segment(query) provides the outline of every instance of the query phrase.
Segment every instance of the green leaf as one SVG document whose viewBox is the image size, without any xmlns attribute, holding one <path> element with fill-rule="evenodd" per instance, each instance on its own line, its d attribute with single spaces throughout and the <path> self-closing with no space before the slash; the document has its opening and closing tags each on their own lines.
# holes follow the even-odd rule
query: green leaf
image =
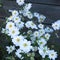
<svg viewBox="0 0 60 60">
<path fill-rule="evenodd" d="M 34 57 L 30 57 L 30 60 L 34 60 Z"/>
<path fill-rule="evenodd" d="M 44 60 L 50 60 L 47 56 Z"/>
<path fill-rule="evenodd" d="M 14 60 L 16 59 L 12 56 L 8 57 L 5 58 L 8 60 Z"/>
</svg>

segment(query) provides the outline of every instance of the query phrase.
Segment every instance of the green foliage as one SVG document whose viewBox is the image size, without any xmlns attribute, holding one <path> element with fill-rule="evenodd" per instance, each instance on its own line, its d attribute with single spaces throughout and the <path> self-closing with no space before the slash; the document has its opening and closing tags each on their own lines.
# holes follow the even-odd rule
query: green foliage
<svg viewBox="0 0 60 60">
<path fill-rule="evenodd" d="M 12 56 L 8 56 L 10 57 L 6 57 L 6 60 L 14 60 L 16 59 Z"/>
<path fill-rule="evenodd" d="M 0 7 L 2 7 L 2 0 L 0 0 Z"/>
</svg>

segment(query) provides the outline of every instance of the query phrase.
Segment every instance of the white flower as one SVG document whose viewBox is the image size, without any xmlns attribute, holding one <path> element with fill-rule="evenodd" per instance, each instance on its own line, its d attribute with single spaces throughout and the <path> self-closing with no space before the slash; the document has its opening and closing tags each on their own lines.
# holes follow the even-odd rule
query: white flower
<svg viewBox="0 0 60 60">
<path fill-rule="evenodd" d="M 9 22 L 11 20 L 13 20 L 14 16 L 12 16 L 8 17 Z"/>
<path fill-rule="evenodd" d="M 25 11 L 29 11 L 29 9 L 33 6 L 31 5 L 33 4 L 29 3 L 25 5 L 24 10 Z"/>
<path fill-rule="evenodd" d="M 38 27 L 42 29 L 44 28 L 44 25 L 43 24 L 39 24 Z"/>
<path fill-rule="evenodd" d="M 48 53 L 48 55 L 50 59 L 55 60 L 57 57 L 57 52 L 56 52 L 53 50 L 49 50 Z"/>
<path fill-rule="evenodd" d="M 6 29 L 10 30 L 14 28 L 15 26 L 13 25 L 16 25 L 12 22 L 7 22 L 6 27 Z"/>
<path fill-rule="evenodd" d="M 29 11 L 24 11 L 23 14 L 23 16 L 27 16 L 30 20 L 31 19 L 33 18 L 33 14 Z"/>
<path fill-rule="evenodd" d="M 48 33 L 47 34 L 46 32 L 45 37 L 47 40 L 50 38 L 50 34 Z"/>
<path fill-rule="evenodd" d="M 43 15 L 40 15 L 38 18 L 38 22 L 42 22 L 47 18 Z"/>
<path fill-rule="evenodd" d="M 20 32 L 19 31 L 16 27 L 14 28 L 10 30 L 9 29 L 9 34 L 7 35 L 11 36 L 11 38 L 15 37 L 15 36 L 19 35 Z"/>
<path fill-rule="evenodd" d="M 7 29 L 2 28 L 2 32 L 1 30 L 2 33 L 6 33 L 6 31 Z"/>
<path fill-rule="evenodd" d="M 21 20 L 21 18 L 19 17 L 15 17 L 14 20 L 15 23 L 19 23 Z"/>
<path fill-rule="evenodd" d="M 27 15 L 27 11 L 23 10 L 22 13 L 25 18 Z"/>
<path fill-rule="evenodd" d="M 52 26 L 54 30 L 59 30 L 60 28 L 60 21 L 58 21 L 54 23 L 53 22 Z"/>
<path fill-rule="evenodd" d="M 32 49 L 31 42 L 26 40 L 25 38 L 23 42 L 21 42 L 20 49 L 22 50 L 26 53 L 27 53 Z"/>
<path fill-rule="evenodd" d="M 20 6 L 24 4 L 24 0 L 16 0 L 16 4 L 17 2 L 19 6 L 20 4 Z"/>
<path fill-rule="evenodd" d="M 19 13 L 22 14 L 23 12 L 23 10 L 19 10 Z"/>
<path fill-rule="evenodd" d="M 32 36 L 31 38 L 30 36 L 31 42 L 31 43 L 35 43 L 36 38 Z"/>
<path fill-rule="evenodd" d="M 37 27 L 31 20 L 30 22 L 30 27 L 33 29 L 37 29 Z"/>
<path fill-rule="evenodd" d="M 48 49 L 46 45 L 45 47 L 40 47 L 42 48 L 38 47 L 39 53 L 42 57 L 43 58 L 45 58 L 48 53 L 49 47 Z"/>
<path fill-rule="evenodd" d="M 24 37 L 20 35 L 21 36 L 17 36 L 12 39 L 13 44 L 17 45 L 15 46 L 21 46 L 19 45 L 23 42 L 24 38 Z"/>
<path fill-rule="evenodd" d="M 60 26 L 60 20 L 57 20 L 56 23 L 58 23 Z"/>
<path fill-rule="evenodd" d="M 51 27 L 46 27 L 45 30 L 45 32 L 49 32 L 47 33 L 52 32 L 53 32 L 53 29 L 49 28 Z"/>
<path fill-rule="evenodd" d="M 9 54 L 14 50 L 15 50 L 15 46 L 9 46 L 11 47 L 7 46 L 6 47 Z"/>
<path fill-rule="evenodd" d="M 12 16 L 14 16 L 14 17 L 19 15 L 18 11 L 17 10 L 13 10 L 12 12 Z"/>
<path fill-rule="evenodd" d="M 47 41 L 43 38 L 42 38 L 37 42 L 40 47 L 42 47 L 46 45 L 47 43 Z"/>
<path fill-rule="evenodd" d="M 7 34 L 9 33 L 9 30 L 7 29 L 5 29 L 4 33 Z"/>
<path fill-rule="evenodd" d="M 27 28 L 37 29 L 37 26 L 31 21 L 27 21 L 25 25 L 26 25 Z"/>
<path fill-rule="evenodd" d="M 45 30 L 44 29 L 40 29 L 39 32 L 40 36 L 44 35 L 45 34 Z"/>
<path fill-rule="evenodd" d="M 21 49 L 18 49 L 15 53 L 18 58 L 21 58 L 23 56 L 19 53 L 21 53 Z"/>
<path fill-rule="evenodd" d="M 26 27 L 29 28 L 30 28 L 30 21 L 27 21 L 25 24 Z"/>
<path fill-rule="evenodd" d="M 16 56 L 19 58 L 21 58 L 21 54 L 19 52 L 15 52 Z"/>
<path fill-rule="evenodd" d="M 27 15 L 28 18 L 31 19 L 33 18 L 33 14 L 30 12 L 28 12 Z"/>
<path fill-rule="evenodd" d="M 19 23 L 16 23 L 16 25 L 18 29 L 22 29 L 24 26 L 24 22 L 20 21 Z"/>
<path fill-rule="evenodd" d="M 33 37 L 39 37 L 39 31 L 35 31 L 33 35 L 35 36 Z"/>
<path fill-rule="evenodd" d="M 34 16 L 38 18 L 40 16 L 39 13 L 35 12 L 34 15 Z"/>
</svg>

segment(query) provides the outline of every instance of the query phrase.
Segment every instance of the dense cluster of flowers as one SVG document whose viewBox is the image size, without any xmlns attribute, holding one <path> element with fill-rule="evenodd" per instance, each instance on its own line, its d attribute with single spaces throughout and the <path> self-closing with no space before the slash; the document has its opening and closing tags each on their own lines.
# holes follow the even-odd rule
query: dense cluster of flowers
<svg viewBox="0 0 60 60">
<path fill-rule="evenodd" d="M 50 28 L 51 27 L 46 27 L 41 23 L 47 18 L 45 16 L 40 14 L 36 12 L 32 13 L 30 10 L 30 9 L 32 6 L 32 4 L 30 3 L 25 4 L 24 0 L 16 0 L 16 1 L 20 7 L 22 7 L 19 11 L 15 10 L 10 10 L 8 11 L 12 13 L 12 15 L 11 16 L 7 18 L 6 25 L 6 27 L 2 29 L 2 33 L 4 33 L 11 37 L 11 42 L 14 44 L 10 46 L 6 46 L 8 53 L 9 54 L 13 52 L 14 51 L 16 56 L 21 59 L 21 60 L 25 58 L 25 54 L 27 58 L 29 56 L 30 57 L 29 53 L 33 53 L 37 51 L 39 52 L 39 54 L 43 57 L 41 58 L 45 58 L 47 55 L 50 60 L 52 60 L 50 59 L 55 60 L 57 57 L 57 52 L 53 51 L 55 50 L 50 50 L 47 45 L 47 41 L 49 40 L 50 36 L 50 32 L 54 32 L 53 31 L 53 29 L 55 30 L 59 30 L 60 28 L 60 20 L 59 20 L 56 22 L 52 24 L 52 26 L 53 28 L 54 29 Z M 35 20 L 33 20 L 33 18 L 38 18 Z"/>
</svg>

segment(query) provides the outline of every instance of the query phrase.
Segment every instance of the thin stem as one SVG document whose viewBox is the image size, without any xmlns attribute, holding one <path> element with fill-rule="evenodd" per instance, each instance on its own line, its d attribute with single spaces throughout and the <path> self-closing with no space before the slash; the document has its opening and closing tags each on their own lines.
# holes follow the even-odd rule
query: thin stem
<svg viewBox="0 0 60 60">
<path fill-rule="evenodd" d="M 55 34 L 57 37 L 58 39 L 59 37 L 57 33 L 56 32 Z"/>
</svg>

